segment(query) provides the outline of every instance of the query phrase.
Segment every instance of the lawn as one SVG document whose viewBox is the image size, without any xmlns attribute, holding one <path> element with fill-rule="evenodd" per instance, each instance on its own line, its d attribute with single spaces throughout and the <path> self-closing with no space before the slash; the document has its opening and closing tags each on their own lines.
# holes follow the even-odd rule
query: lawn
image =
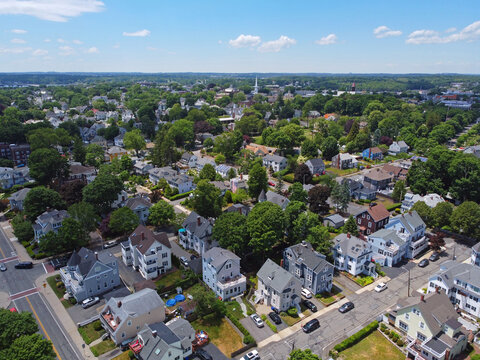
<svg viewBox="0 0 480 360">
<path fill-rule="evenodd" d="M 116 348 L 115 344 L 112 340 L 108 339 L 103 341 L 98 344 L 91 347 L 91 350 L 94 356 L 98 357 L 98 356 L 108 352 Z"/>
<path fill-rule="evenodd" d="M 74 304 L 67 300 L 63 299 L 63 297 L 65 293 L 65 288 L 62 282 L 62 287 L 57 287 L 57 283 L 61 282 L 60 278 L 59 280 L 59 275 L 55 275 L 47 278 L 47 282 L 57 297 L 58 297 L 65 308 L 68 308 L 74 305 Z"/>
<path fill-rule="evenodd" d="M 130 352 L 134 353 L 130 350 L 126 351 L 117 356 L 110 360 L 130 360 L 129 352 L 130 354 Z"/>
<path fill-rule="evenodd" d="M 324 305 L 328 306 L 337 301 L 345 297 L 341 292 L 341 290 L 337 286 L 333 285 L 330 293 L 323 293 L 315 295 L 315 297 L 319 299 Z"/>
<path fill-rule="evenodd" d="M 345 350 L 339 354 L 339 359 L 346 360 L 363 360 L 378 359 L 401 360 L 405 360 L 405 354 L 392 344 L 378 331 L 374 331 L 374 332 L 358 343 L 350 348 Z"/>
<path fill-rule="evenodd" d="M 223 353 L 229 357 L 233 351 L 240 349 L 243 345 L 242 338 L 226 319 L 214 320 L 208 316 L 201 319 L 199 319 L 191 323 L 191 324 L 195 330 L 203 330 L 208 333 L 210 341 L 218 347 Z"/>
<path fill-rule="evenodd" d="M 240 304 L 236 301 L 230 301 L 225 303 L 228 311 L 236 318 L 239 320 L 243 318 L 245 318 L 244 317 Z"/>
<path fill-rule="evenodd" d="M 182 270 L 178 269 L 174 271 L 164 275 L 156 281 L 155 282 L 156 286 L 169 287 L 175 285 L 177 282 L 182 280 Z"/>
<path fill-rule="evenodd" d="M 345 169 L 341 169 L 329 167 L 325 169 L 326 173 L 329 173 L 334 174 L 338 176 L 342 176 L 358 172 L 359 170 L 356 168 Z"/>
<path fill-rule="evenodd" d="M 83 339 L 87 345 L 94 341 L 95 340 L 101 337 L 105 332 L 101 325 L 100 320 L 98 320 L 81 327 L 79 327 L 78 330 Z M 96 330 L 96 329 L 100 329 L 101 330 Z"/>
</svg>

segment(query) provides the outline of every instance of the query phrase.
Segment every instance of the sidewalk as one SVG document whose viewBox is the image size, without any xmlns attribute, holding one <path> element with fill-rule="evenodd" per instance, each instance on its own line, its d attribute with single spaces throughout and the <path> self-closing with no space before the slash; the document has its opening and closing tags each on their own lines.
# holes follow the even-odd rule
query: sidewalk
<svg viewBox="0 0 480 360">
<path fill-rule="evenodd" d="M 12 225 L 7 221 L 0 222 L 1 230 L 4 234 L 7 239 L 9 239 L 20 261 L 31 261 L 35 264 L 43 263 L 43 260 L 35 260 L 30 257 L 23 245 L 19 243 L 18 239 L 14 236 Z"/>
<path fill-rule="evenodd" d="M 58 274 L 58 272 L 54 273 L 44 274 L 35 281 L 35 285 L 38 287 L 39 291 L 46 299 L 58 318 L 61 319 L 61 323 L 73 342 L 78 354 L 83 354 L 84 359 L 96 359 L 96 358 L 91 351 L 89 345 L 82 349 L 83 339 L 78 331 L 77 327 L 64 307 L 48 284 L 44 289 L 43 284 L 46 283 L 46 278 L 53 275 Z"/>
</svg>

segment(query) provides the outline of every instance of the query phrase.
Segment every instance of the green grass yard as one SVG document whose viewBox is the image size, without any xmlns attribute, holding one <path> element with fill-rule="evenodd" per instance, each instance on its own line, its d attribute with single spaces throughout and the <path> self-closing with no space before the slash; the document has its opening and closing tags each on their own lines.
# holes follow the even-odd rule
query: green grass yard
<svg viewBox="0 0 480 360">
<path fill-rule="evenodd" d="M 375 331 L 355 345 L 339 353 L 339 359 L 346 360 L 364 360 L 377 359 L 400 360 L 404 360 L 406 355 L 399 350 L 396 346 L 391 343 L 378 331 Z"/>
<path fill-rule="evenodd" d="M 88 345 L 94 341 L 102 336 L 105 332 L 105 331 L 102 327 L 101 329 L 100 320 L 98 320 L 93 322 L 82 327 L 79 327 L 78 330 L 83 339 L 87 345 Z M 95 330 L 95 327 L 99 328 L 97 327 L 100 326 L 101 330 Z"/>
<path fill-rule="evenodd" d="M 175 285 L 177 282 L 182 280 L 182 271 L 179 269 L 176 270 L 170 273 L 164 275 L 156 281 L 155 282 L 156 286 L 159 287 L 157 286 L 169 287 Z"/>
<path fill-rule="evenodd" d="M 60 280 L 56 281 L 59 277 L 59 275 L 55 275 L 47 278 L 47 282 L 55 294 L 59 299 L 65 308 L 68 308 L 74 305 L 70 301 L 63 299 L 63 297 L 65 293 L 65 288 L 62 282 L 62 287 L 57 287 L 57 283 L 62 281 Z"/>
<path fill-rule="evenodd" d="M 110 351 L 116 348 L 115 344 L 112 340 L 108 339 L 107 339 L 91 347 L 91 352 L 92 350 L 93 355 L 97 357 Z"/>
</svg>

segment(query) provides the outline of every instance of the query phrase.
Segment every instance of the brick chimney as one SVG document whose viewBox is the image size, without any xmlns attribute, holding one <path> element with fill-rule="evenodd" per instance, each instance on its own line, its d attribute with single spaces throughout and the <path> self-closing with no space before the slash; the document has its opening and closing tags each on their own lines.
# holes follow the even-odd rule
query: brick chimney
<svg viewBox="0 0 480 360">
<path fill-rule="evenodd" d="M 351 234 L 349 233 L 347 233 L 347 238 L 351 238 Z"/>
<path fill-rule="evenodd" d="M 145 238 L 145 236 L 144 232 L 141 232 L 141 240 L 144 240 Z"/>
<path fill-rule="evenodd" d="M 201 217 L 199 216 L 197 216 L 197 225 L 200 226 L 201 224 Z"/>
<path fill-rule="evenodd" d="M 421 301 L 424 302 L 425 302 L 425 295 L 422 294 L 420 298 Z"/>
<path fill-rule="evenodd" d="M 98 259 L 98 252 L 93 253 L 95 254 L 95 257 L 97 261 Z"/>
<path fill-rule="evenodd" d="M 117 302 L 117 307 L 120 308 L 122 306 L 122 302 L 120 301 Z"/>
<path fill-rule="evenodd" d="M 152 335 L 155 339 L 157 336 L 157 330 L 152 330 Z"/>
</svg>

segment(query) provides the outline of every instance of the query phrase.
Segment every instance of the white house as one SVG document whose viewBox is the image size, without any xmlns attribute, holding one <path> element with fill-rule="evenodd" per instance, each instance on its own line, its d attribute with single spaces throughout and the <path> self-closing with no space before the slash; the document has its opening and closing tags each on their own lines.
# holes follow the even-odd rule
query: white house
<svg viewBox="0 0 480 360">
<path fill-rule="evenodd" d="M 404 213 L 410 210 L 416 202 L 421 201 L 425 202 L 430 208 L 434 208 L 437 204 L 445 201 L 443 197 L 435 193 L 428 194 L 424 196 L 407 192 L 402 202 L 401 209 Z"/>
<path fill-rule="evenodd" d="M 46 235 L 48 232 L 53 231 L 57 233 L 62 226 L 63 220 L 69 217 L 68 211 L 64 210 L 59 210 L 53 209 L 45 212 L 38 216 L 33 225 L 34 235 L 34 240 L 38 242 L 42 236 Z"/>
<path fill-rule="evenodd" d="M 305 163 L 308 167 L 312 175 L 321 175 L 324 173 L 325 169 L 325 165 L 322 159 L 320 158 L 315 158 L 313 159 L 307 160 Z"/>
<path fill-rule="evenodd" d="M 394 141 L 389 147 L 389 149 L 388 151 L 389 155 L 397 155 L 401 153 L 407 153 L 409 148 L 407 144 L 403 141 L 397 141 L 399 142 Z"/>
<path fill-rule="evenodd" d="M 180 161 L 183 165 L 187 166 L 190 168 L 195 168 L 197 164 L 197 156 L 193 154 L 186 152 L 184 153 L 183 153 L 181 158 Z"/>
<path fill-rule="evenodd" d="M 385 229 L 392 229 L 396 231 L 397 235 L 407 243 L 406 258 L 410 259 L 414 258 L 428 248 L 428 240 L 425 235 L 426 225 L 416 211 L 413 211 L 396 216 L 390 219 L 389 223 L 385 224 Z"/>
<path fill-rule="evenodd" d="M 191 249 L 195 251 L 200 255 L 207 251 L 213 247 L 218 246 L 217 242 L 211 239 L 213 224 L 213 220 L 206 219 L 198 214 L 194 211 L 192 211 L 182 224 L 182 227 L 179 231 L 179 243 L 187 250 Z"/>
<path fill-rule="evenodd" d="M 224 178 L 227 178 L 231 169 L 235 169 L 233 167 L 223 164 L 219 164 L 221 165 L 216 166 L 215 171 Z M 236 171 L 235 170 L 235 175 L 236 173 Z"/>
<path fill-rule="evenodd" d="M 397 236 L 396 230 L 390 229 L 381 229 L 368 236 L 368 243 L 371 245 L 373 253 L 372 257 L 375 261 L 383 266 L 392 267 L 406 257 L 407 249 L 408 245 L 405 240 Z"/>
<path fill-rule="evenodd" d="M 125 206 L 132 210 L 138 217 L 141 223 L 145 225 L 147 221 L 149 216 L 149 210 L 152 205 L 148 198 L 140 197 L 141 196 L 137 196 L 133 198 L 130 198 L 126 201 Z"/>
<path fill-rule="evenodd" d="M 257 273 L 258 283 L 258 287 L 255 292 L 256 300 L 257 302 L 263 300 L 265 304 L 281 311 L 285 311 L 292 307 L 299 309 L 299 305 L 301 300 L 301 284 L 298 279 L 280 266 L 275 263 L 270 259 L 266 261 Z"/>
<path fill-rule="evenodd" d="M 373 253 L 371 245 L 364 241 L 356 237 L 349 234 L 340 234 L 334 238 L 334 245 L 332 249 L 334 261 L 334 265 L 338 270 L 345 271 L 355 276 L 362 274 L 368 275 L 376 277 L 375 264 L 371 262 Z"/>
<path fill-rule="evenodd" d="M 283 170 L 287 167 L 287 159 L 284 157 L 278 155 L 274 155 L 268 154 L 263 157 L 263 164 L 267 169 L 271 167 L 275 173 L 276 172 Z"/>
<path fill-rule="evenodd" d="M 202 257 L 203 267 L 203 280 L 217 295 L 221 300 L 228 300 L 233 297 L 243 294 L 246 290 L 246 277 L 240 273 L 240 258 L 230 251 L 219 247 L 214 247 L 204 253 Z"/>
</svg>

